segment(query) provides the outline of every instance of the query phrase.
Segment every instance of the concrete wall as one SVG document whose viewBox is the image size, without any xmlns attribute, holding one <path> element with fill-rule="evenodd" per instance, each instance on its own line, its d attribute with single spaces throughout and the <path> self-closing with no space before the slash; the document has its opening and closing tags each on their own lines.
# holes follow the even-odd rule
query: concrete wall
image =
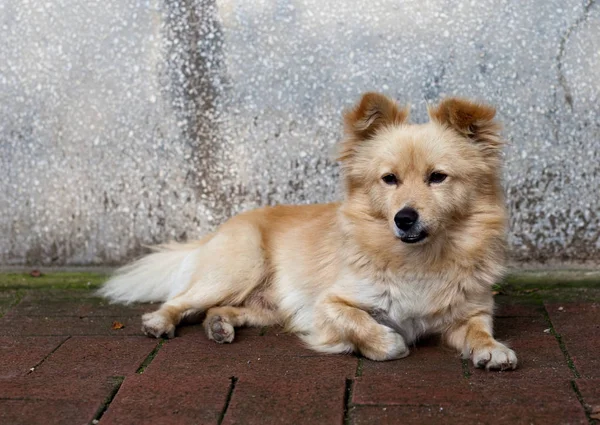
<svg viewBox="0 0 600 425">
<path fill-rule="evenodd" d="M 425 103 L 453 93 L 495 103 L 508 138 L 506 180 L 511 219 L 510 241 L 513 258 L 520 261 L 600 261 L 599 199 L 600 173 L 600 5 L 593 0 L 471 1 L 431 0 L 280 0 L 144 0 L 0 0 L 0 264 L 113 264 L 139 254 L 141 245 L 200 236 L 236 212 L 266 204 L 328 201 L 339 197 L 338 170 L 331 158 L 332 145 L 340 138 L 340 112 L 366 90 L 379 90 L 413 105 L 413 120 L 426 120 Z"/>
</svg>

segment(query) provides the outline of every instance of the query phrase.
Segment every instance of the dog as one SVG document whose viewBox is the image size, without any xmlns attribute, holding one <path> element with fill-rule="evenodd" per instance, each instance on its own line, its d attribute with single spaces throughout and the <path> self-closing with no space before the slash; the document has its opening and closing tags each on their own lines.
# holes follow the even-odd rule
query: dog
<svg viewBox="0 0 600 425">
<path fill-rule="evenodd" d="M 176 326 L 188 315 L 205 312 L 203 326 L 209 339 L 221 343 L 233 342 L 236 327 L 282 325 L 316 351 L 327 353 L 356 352 L 369 359 L 380 361 L 404 358 L 419 336 L 438 334 L 478 368 L 509 370 L 518 367 L 516 353 L 493 337 L 493 286 L 504 274 L 506 217 L 501 179 L 503 143 L 493 107 L 460 98 L 446 98 L 437 105 L 428 107 L 429 123 L 409 124 L 409 110 L 380 93 L 365 93 L 355 106 L 344 113 L 344 139 L 340 142 L 338 159 L 346 194 L 340 203 L 267 207 L 239 214 L 225 222 L 214 232 L 195 242 L 167 244 L 157 247 L 153 253 L 119 270 L 98 292 L 113 302 L 164 302 L 157 311 L 142 315 L 143 331 L 151 337 L 174 337 Z"/>
</svg>

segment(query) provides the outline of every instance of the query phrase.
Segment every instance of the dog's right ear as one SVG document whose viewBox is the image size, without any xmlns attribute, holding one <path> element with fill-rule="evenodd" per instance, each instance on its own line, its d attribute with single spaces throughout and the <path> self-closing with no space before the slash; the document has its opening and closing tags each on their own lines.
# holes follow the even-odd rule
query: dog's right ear
<svg viewBox="0 0 600 425">
<path fill-rule="evenodd" d="M 346 139 L 342 144 L 338 158 L 340 162 L 352 155 L 354 146 L 361 141 L 371 138 L 378 130 L 385 126 L 399 125 L 406 121 L 409 115 L 409 108 L 399 108 L 397 104 L 393 100 L 382 94 L 373 92 L 369 92 L 364 94 L 358 104 L 353 108 L 344 113 L 344 126 Z"/>
</svg>

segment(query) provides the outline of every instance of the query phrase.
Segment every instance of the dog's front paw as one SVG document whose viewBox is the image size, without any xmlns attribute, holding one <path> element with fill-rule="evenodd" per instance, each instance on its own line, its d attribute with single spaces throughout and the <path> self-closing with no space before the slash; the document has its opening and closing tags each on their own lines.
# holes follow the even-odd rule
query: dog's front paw
<svg viewBox="0 0 600 425">
<path fill-rule="evenodd" d="M 218 343 L 230 343 L 234 340 L 235 332 L 234 327 L 220 316 L 213 316 L 208 318 L 208 322 L 205 327 L 207 334 L 208 338 Z"/>
<path fill-rule="evenodd" d="M 151 313 L 147 313 L 142 316 L 142 330 L 145 335 L 157 338 L 163 337 L 172 338 L 175 336 L 175 325 L 171 321 L 164 317 L 159 311 Z"/>
<path fill-rule="evenodd" d="M 479 368 L 484 368 L 488 370 L 513 370 L 517 368 L 517 358 L 515 352 L 504 345 L 496 341 L 495 340 L 493 345 L 478 348 L 474 348 L 471 352 L 471 358 L 474 365 Z"/>
<path fill-rule="evenodd" d="M 403 337 L 399 334 L 386 326 L 382 326 L 383 332 L 380 338 L 373 338 L 373 342 L 360 348 L 361 353 L 366 357 L 372 360 L 379 361 L 398 359 L 408 356 L 410 352 Z"/>
</svg>

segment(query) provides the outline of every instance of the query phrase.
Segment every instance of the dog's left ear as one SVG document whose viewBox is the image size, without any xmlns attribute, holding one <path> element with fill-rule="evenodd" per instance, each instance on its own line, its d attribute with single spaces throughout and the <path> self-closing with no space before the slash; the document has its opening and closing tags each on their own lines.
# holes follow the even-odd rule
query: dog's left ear
<svg viewBox="0 0 600 425">
<path fill-rule="evenodd" d="M 429 115 L 432 120 L 440 124 L 449 126 L 478 145 L 485 153 L 495 155 L 499 154 L 503 146 L 503 142 L 500 136 L 501 125 L 494 119 L 496 111 L 494 107 L 484 104 L 476 103 L 460 98 L 453 97 L 445 99 L 437 106 L 428 108 Z"/>
</svg>

